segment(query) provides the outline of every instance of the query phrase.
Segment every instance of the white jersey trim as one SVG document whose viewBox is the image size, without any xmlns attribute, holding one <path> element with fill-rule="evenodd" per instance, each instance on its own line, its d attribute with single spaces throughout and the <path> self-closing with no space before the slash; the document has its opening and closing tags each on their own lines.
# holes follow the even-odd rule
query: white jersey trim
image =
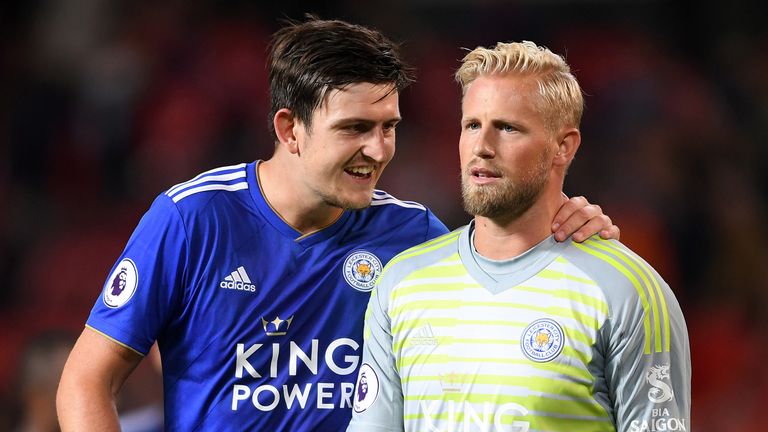
<svg viewBox="0 0 768 432">
<path fill-rule="evenodd" d="M 231 191 L 236 191 L 246 189 L 248 189 L 248 182 L 239 182 L 241 183 L 229 184 L 216 184 L 201 186 L 185 190 L 185 191 L 178 194 L 171 198 L 175 204 L 182 199 L 188 196 L 201 192 L 216 190 Z"/>
<path fill-rule="evenodd" d="M 244 170 L 242 171 L 226 174 L 209 176 L 192 181 L 182 184 L 180 188 L 175 191 L 169 191 L 165 194 L 171 196 L 182 190 L 202 183 L 211 182 L 223 182 L 246 177 L 246 173 Z"/>
<path fill-rule="evenodd" d="M 240 163 L 240 164 L 215 168 L 202 173 L 187 181 L 175 185 L 165 192 L 166 195 L 170 196 L 180 191 L 181 189 L 210 180 L 218 180 L 217 176 L 207 177 L 212 174 L 219 173 L 225 171 L 241 169 L 245 167 L 247 163 Z M 231 173 L 234 174 L 240 174 L 244 178 L 246 174 L 244 170 L 242 173 Z"/>
<path fill-rule="evenodd" d="M 371 206 L 375 206 L 389 204 L 394 204 L 402 207 L 409 208 L 414 208 L 426 211 L 426 207 L 416 202 L 410 201 L 404 201 L 400 200 L 385 192 L 380 190 L 374 190 L 372 198 Z"/>
</svg>

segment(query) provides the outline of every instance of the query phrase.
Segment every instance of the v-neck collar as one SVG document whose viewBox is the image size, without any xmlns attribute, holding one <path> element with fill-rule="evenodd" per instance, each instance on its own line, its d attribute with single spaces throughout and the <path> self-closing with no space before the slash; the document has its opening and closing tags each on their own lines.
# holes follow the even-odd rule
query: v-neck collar
<svg viewBox="0 0 768 432">
<path fill-rule="evenodd" d="M 332 223 L 324 228 L 308 234 L 303 234 L 285 221 L 271 206 L 264 195 L 258 177 L 258 166 L 262 161 L 258 160 L 248 166 L 246 177 L 249 185 L 250 192 L 257 209 L 268 223 L 284 236 L 306 247 L 308 247 L 328 239 L 337 233 L 345 224 L 352 212 L 346 210 Z"/>
<path fill-rule="evenodd" d="M 482 257 L 475 249 L 472 243 L 472 234 L 474 230 L 474 220 L 465 227 L 459 237 L 458 244 L 459 255 L 464 265 L 472 277 L 492 293 L 497 294 L 515 286 L 534 276 L 556 259 L 565 247 L 567 243 L 558 243 L 551 235 L 538 244 L 520 255 L 508 260 L 497 261 Z M 502 273 L 491 275 L 483 269 L 483 265 L 496 267 Z"/>
</svg>

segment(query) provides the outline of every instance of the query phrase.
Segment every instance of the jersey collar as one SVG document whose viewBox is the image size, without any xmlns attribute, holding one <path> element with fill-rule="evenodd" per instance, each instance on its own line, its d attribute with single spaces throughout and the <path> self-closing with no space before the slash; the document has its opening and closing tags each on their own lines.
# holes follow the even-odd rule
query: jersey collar
<svg viewBox="0 0 768 432">
<path fill-rule="evenodd" d="M 491 292 L 497 294 L 519 284 L 532 277 L 548 266 L 562 251 L 566 247 L 566 243 L 558 243 L 551 235 L 527 251 L 513 258 L 506 260 L 491 260 L 480 255 L 475 249 L 472 242 L 474 227 L 474 220 L 462 230 L 458 242 L 459 254 L 463 263 L 471 275 Z"/>
</svg>

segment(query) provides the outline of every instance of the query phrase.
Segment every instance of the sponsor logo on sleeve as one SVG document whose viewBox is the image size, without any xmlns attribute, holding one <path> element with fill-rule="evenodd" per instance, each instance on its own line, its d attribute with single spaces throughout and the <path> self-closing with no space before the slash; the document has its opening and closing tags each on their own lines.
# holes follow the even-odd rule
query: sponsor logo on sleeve
<svg viewBox="0 0 768 432">
<path fill-rule="evenodd" d="M 669 408 L 665 407 L 651 409 L 651 419 L 634 420 L 630 422 L 629 432 L 683 431 L 687 431 L 687 419 L 672 416 Z M 670 383 L 670 366 L 669 363 L 650 367 L 645 374 L 646 380 L 651 387 L 648 391 L 647 396 L 650 401 L 655 404 L 659 404 L 668 402 L 674 400 L 674 393 Z"/>
<path fill-rule="evenodd" d="M 103 301 L 109 308 L 118 308 L 122 306 L 131 299 L 136 290 L 138 281 L 138 273 L 134 262 L 128 258 L 124 258 L 116 267 L 108 279 L 104 288 Z"/>
<path fill-rule="evenodd" d="M 671 417 L 669 410 L 665 408 L 661 409 L 652 409 L 652 416 L 653 418 L 645 420 L 635 420 L 631 421 L 628 432 L 658 432 L 681 431 L 688 431 L 687 423 L 686 419 Z"/>
<path fill-rule="evenodd" d="M 377 374 L 371 366 L 366 363 L 361 366 L 357 381 L 353 407 L 355 412 L 362 413 L 372 406 L 376 400 L 379 392 L 379 382 Z"/>
<path fill-rule="evenodd" d="M 381 262 L 376 255 L 364 250 L 358 250 L 353 252 L 345 259 L 343 267 L 343 272 L 345 279 L 350 286 L 359 291 L 367 292 L 372 290 L 382 270 L 382 266 Z"/>
<path fill-rule="evenodd" d="M 646 374 L 646 379 L 652 388 L 648 390 L 648 397 L 651 402 L 656 403 L 661 403 L 669 401 L 673 399 L 674 395 L 673 391 L 670 385 L 662 380 L 669 380 L 670 376 L 669 371 L 670 367 L 668 363 L 663 365 L 656 365 L 650 368 Z"/>
</svg>

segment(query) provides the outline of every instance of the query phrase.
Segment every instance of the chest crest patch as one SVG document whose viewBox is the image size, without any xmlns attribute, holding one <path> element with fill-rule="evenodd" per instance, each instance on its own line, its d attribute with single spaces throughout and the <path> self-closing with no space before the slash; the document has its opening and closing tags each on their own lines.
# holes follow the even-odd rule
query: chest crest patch
<svg viewBox="0 0 768 432">
<path fill-rule="evenodd" d="M 382 271 L 382 266 L 381 262 L 377 256 L 365 250 L 358 250 L 351 253 L 344 261 L 343 270 L 344 278 L 350 286 L 359 291 L 368 292 L 372 290 L 376 282 Z"/>
<path fill-rule="evenodd" d="M 541 318 L 530 323 L 523 332 L 520 343 L 521 348 L 525 356 L 529 359 L 536 362 L 548 362 L 554 359 L 561 353 L 565 343 L 565 335 L 561 326 L 555 320 L 547 318 Z"/>
</svg>

